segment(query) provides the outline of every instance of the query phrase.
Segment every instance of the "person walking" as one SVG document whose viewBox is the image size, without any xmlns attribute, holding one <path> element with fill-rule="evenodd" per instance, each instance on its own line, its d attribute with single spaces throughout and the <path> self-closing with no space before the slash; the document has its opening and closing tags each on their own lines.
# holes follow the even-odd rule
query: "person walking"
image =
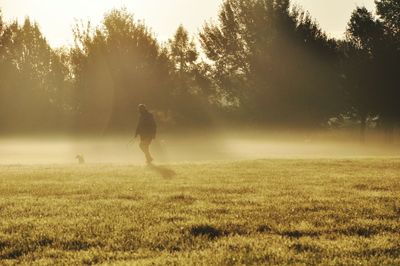
<svg viewBox="0 0 400 266">
<path fill-rule="evenodd" d="M 152 113 L 148 111 L 147 107 L 143 104 L 138 104 L 139 119 L 136 130 L 135 137 L 140 136 L 140 142 L 139 146 L 145 156 L 147 164 L 152 164 L 153 158 L 150 153 L 149 147 L 151 143 L 156 137 L 156 132 L 157 126 L 154 117 Z"/>
</svg>

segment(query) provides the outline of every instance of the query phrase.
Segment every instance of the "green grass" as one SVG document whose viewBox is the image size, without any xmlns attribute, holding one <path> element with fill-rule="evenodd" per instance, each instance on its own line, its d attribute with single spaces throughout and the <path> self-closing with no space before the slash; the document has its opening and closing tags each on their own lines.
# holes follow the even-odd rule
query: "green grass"
<svg viewBox="0 0 400 266">
<path fill-rule="evenodd" d="M 400 265 L 400 159 L 375 159 L 327 160 L 268 160 L 171 165 L 152 169 L 142 166 L 113 165 L 55 166 L 0 166 L 0 264 L 12 264 L 47 265 L 62 264 L 173 265 L 237 265 L 284 264 L 307 265 L 313 264 L 334 265 Z"/>
</svg>

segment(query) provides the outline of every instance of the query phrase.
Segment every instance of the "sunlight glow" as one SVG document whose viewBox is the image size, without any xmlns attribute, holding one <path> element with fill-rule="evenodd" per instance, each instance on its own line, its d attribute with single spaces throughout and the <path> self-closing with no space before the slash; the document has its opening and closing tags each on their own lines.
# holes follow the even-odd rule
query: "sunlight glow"
<svg viewBox="0 0 400 266">
<path fill-rule="evenodd" d="M 160 41 L 166 41 L 171 37 L 179 25 L 183 24 L 191 33 L 195 34 L 199 31 L 206 20 L 216 17 L 221 1 L 217 0 L 204 0 L 200 1 L 176 0 L 163 1 L 157 0 L 114 0 L 110 1 L 76 0 L 61 1 L 47 0 L 0 0 L 0 5 L 4 17 L 8 20 L 12 20 L 16 18 L 21 22 L 27 15 L 39 23 L 45 35 L 53 46 L 60 46 L 64 44 L 70 45 L 73 44 L 71 27 L 77 22 L 90 20 L 93 25 L 98 25 L 101 21 L 105 13 L 114 8 L 126 7 L 129 11 L 135 15 L 135 19 L 143 21 L 150 27 Z"/>
<path fill-rule="evenodd" d="M 174 33 L 177 27 L 182 24 L 188 29 L 191 34 L 196 35 L 204 24 L 211 19 L 216 19 L 222 0 L 125 0 L 61 0 L 57 1 L 51 0 L 0 0 L 0 7 L 4 17 L 9 21 L 17 18 L 20 22 L 27 16 L 38 22 L 44 34 L 48 39 L 51 45 L 56 47 L 73 44 L 72 28 L 77 22 L 90 20 L 93 25 L 98 25 L 106 12 L 113 8 L 127 7 L 128 11 L 134 14 L 136 19 L 144 21 L 151 29 L 161 42 L 167 41 Z M 342 38 L 347 22 L 352 11 L 356 6 L 365 6 L 373 11 L 374 0 L 293 0 L 293 3 L 303 7 L 318 21 L 323 29 L 332 37 Z"/>
</svg>

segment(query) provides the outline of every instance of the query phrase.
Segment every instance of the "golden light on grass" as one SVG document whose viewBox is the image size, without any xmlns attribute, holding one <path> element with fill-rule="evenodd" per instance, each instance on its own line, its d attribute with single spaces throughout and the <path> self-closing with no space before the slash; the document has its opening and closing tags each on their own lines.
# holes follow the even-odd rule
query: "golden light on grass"
<svg viewBox="0 0 400 266">
<path fill-rule="evenodd" d="M 165 178 L 156 171 L 139 166 L 92 165 L 39 167 L 35 166 L 0 166 L 0 210 L 2 219 L 0 225 L 0 256 L 2 263 L 36 264 L 99 264 L 104 263 L 119 264 L 176 264 L 180 265 L 197 264 L 205 265 L 252 264 L 327 264 L 337 260 L 352 264 L 399 265 L 399 188 L 398 175 L 400 162 L 396 159 L 339 160 L 264 160 L 240 162 L 172 165 L 176 175 Z"/>
</svg>

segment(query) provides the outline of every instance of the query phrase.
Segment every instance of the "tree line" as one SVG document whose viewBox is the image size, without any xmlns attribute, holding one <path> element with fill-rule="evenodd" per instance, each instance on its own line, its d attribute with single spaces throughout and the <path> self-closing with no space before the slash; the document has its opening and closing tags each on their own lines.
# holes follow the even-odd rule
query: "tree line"
<svg viewBox="0 0 400 266">
<path fill-rule="evenodd" d="M 136 121 L 136 105 L 144 102 L 153 110 L 161 127 L 208 127 L 221 122 L 250 125 L 318 128 L 326 126 L 341 127 L 350 121 L 359 126 L 362 138 L 369 125 L 375 124 L 390 134 L 400 122 L 400 109 L 397 102 L 400 96 L 400 0 L 376 0 L 376 14 L 362 7 L 355 8 L 349 21 L 344 40 L 329 38 L 307 11 L 292 6 L 290 0 L 225 0 L 219 9 L 218 21 L 205 23 L 198 36 L 191 36 L 182 25 L 167 43 L 160 43 L 144 23 L 136 20 L 126 9 L 115 9 L 106 14 L 100 25 L 80 24 L 73 28 L 74 46 L 55 50 L 49 45 L 38 24 L 28 18 L 22 23 L 4 21 L 0 12 L 0 133 L 19 132 L 51 132 L 104 133 L 131 131 Z"/>
</svg>

